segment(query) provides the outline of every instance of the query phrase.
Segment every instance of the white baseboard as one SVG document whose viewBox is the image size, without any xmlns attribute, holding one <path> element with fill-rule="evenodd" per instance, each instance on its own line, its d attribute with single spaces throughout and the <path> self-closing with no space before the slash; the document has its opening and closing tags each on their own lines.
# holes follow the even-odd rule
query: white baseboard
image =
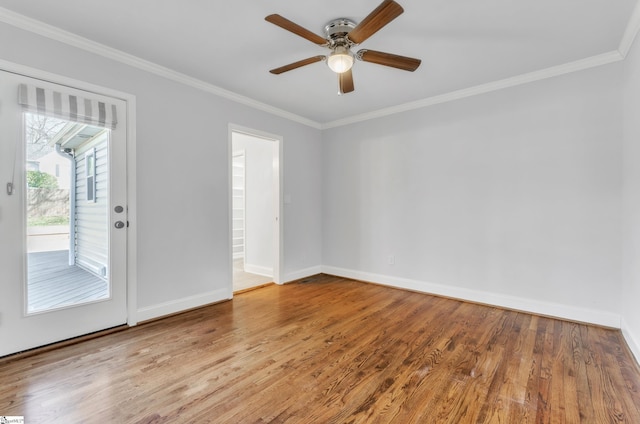
<svg viewBox="0 0 640 424">
<path fill-rule="evenodd" d="M 315 266 L 291 272 L 287 273 L 284 277 L 283 282 L 290 282 L 308 277 L 319 274 L 323 272 L 321 266 Z"/>
<path fill-rule="evenodd" d="M 230 290 L 225 288 L 202 294 L 188 297 L 143 308 L 137 309 L 137 321 L 140 322 L 165 316 L 213 303 L 231 299 L 232 297 Z"/>
<path fill-rule="evenodd" d="M 640 363 L 640 341 L 635 337 L 628 324 L 623 317 L 621 321 L 621 329 L 623 336 L 625 340 L 636 360 L 636 362 Z"/>
<path fill-rule="evenodd" d="M 432 283 L 346 269 L 328 266 L 322 266 L 322 272 L 327 274 L 364 281 L 431 294 L 521 311 L 568 320 L 589 323 L 619 329 L 621 325 L 621 318 L 619 314 L 605 311 L 596 310 L 549 302 L 540 301 L 507 295 L 458 287 L 441 285 Z"/>
<path fill-rule="evenodd" d="M 273 268 L 256 265 L 247 263 L 245 263 L 244 266 L 244 270 L 245 272 L 268 277 L 273 277 Z"/>
<path fill-rule="evenodd" d="M 636 358 L 640 361 L 640 341 L 636 339 L 628 325 L 619 314 L 609 312 L 529 299 L 501 294 L 470 289 L 443 285 L 420 281 L 329 266 L 315 266 L 287 273 L 282 281 L 287 282 L 301 279 L 322 273 L 394 287 L 484 304 L 564 319 L 620 329 L 626 341 Z M 232 292 L 225 288 L 198 295 L 137 309 L 137 321 L 141 322 L 232 298 Z"/>
</svg>

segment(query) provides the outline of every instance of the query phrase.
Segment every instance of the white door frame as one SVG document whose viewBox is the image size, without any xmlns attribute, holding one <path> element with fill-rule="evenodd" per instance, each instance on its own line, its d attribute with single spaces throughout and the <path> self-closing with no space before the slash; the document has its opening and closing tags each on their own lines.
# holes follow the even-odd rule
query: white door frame
<svg viewBox="0 0 640 424">
<path fill-rule="evenodd" d="M 127 267 L 126 271 L 127 279 L 127 325 L 132 326 L 137 325 L 137 235 L 136 218 L 137 214 L 136 191 L 136 96 L 101 86 L 23 65 L 18 64 L 0 59 L 0 70 L 11 73 L 55 84 L 63 85 L 109 97 L 120 99 L 126 103 L 126 114 L 127 126 L 126 130 L 127 146 L 126 152 L 127 158 L 127 180 L 126 184 L 127 190 L 127 216 L 129 227 L 127 233 Z"/>
<path fill-rule="evenodd" d="M 283 262 L 283 224 L 282 209 L 283 178 L 282 165 L 283 139 L 281 136 L 230 123 L 228 131 L 228 187 L 229 239 L 229 269 L 231 273 L 228 284 L 229 292 L 229 298 L 233 296 L 233 259 L 232 200 L 232 181 L 233 133 L 242 133 L 250 136 L 267 140 L 276 143 L 276 148 L 277 154 L 273 161 L 273 191 L 275 199 L 274 204 L 274 250 L 273 279 L 276 284 L 283 284 L 282 276 Z"/>
</svg>

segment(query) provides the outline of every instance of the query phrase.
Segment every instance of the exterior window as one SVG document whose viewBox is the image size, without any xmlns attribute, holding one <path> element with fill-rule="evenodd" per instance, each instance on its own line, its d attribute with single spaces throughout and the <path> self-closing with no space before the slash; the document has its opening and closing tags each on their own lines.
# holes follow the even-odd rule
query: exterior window
<svg viewBox="0 0 640 424">
<path fill-rule="evenodd" d="M 86 182 L 86 186 L 87 202 L 96 202 L 96 167 L 95 148 L 85 154 L 85 164 Z"/>
</svg>

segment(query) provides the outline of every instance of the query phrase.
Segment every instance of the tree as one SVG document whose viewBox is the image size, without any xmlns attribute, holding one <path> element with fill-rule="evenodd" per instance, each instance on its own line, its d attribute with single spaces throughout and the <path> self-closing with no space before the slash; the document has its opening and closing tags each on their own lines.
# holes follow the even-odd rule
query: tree
<svg viewBox="0 0 640 424">
<path fill-rule="evenodd" d="M 29 188 L 34 188 L 57 189 L 58 185 L 57 179 L 53 175 L 46 173 L 38 171 L 27 171 L 27 184 Z"/>
<path fill-rule="evenodd" d="M 25 117 L 27 156 L 29 160 L 36 160 L 54 150 L 50 143 L 51 139 L 68 123 L 66 121 L 42 115 L 27 113 Z"/>
</svg>

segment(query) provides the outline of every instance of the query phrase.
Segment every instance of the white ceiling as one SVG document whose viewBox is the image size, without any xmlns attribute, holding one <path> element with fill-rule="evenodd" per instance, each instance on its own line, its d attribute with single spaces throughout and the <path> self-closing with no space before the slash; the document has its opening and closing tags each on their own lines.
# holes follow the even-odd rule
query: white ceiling
<svg viewBox="0 0 640 424">
<path fill-rule="evenodd" d="M 382 0 L 325 0 L 321 1 L 261 0 L 237 0 L 225 2 L 206 0 L 119 0 L 101 1 L 79 0 L 0 0 L 1 7 L 168 68 L 210 84 L 324 125 L 343 119 L 434 97 L 616 51 L 628 25 L 637 0 L 397 0 L 406 12 L 355 49 L 368 48 L 422 59 L 422 66 L 413 73 L 364 62 L 354 64 L 355 93 L 337 96 L 337 78 L 322 61 L 279 75 L 269 74 L 270 69 L 328 51 L 265 21 L 264 16 L 277 13 L 320 35 L 325 24 L 334 18 L 345 17 L 359 22 L 379 4 Z"/>
</svg>

